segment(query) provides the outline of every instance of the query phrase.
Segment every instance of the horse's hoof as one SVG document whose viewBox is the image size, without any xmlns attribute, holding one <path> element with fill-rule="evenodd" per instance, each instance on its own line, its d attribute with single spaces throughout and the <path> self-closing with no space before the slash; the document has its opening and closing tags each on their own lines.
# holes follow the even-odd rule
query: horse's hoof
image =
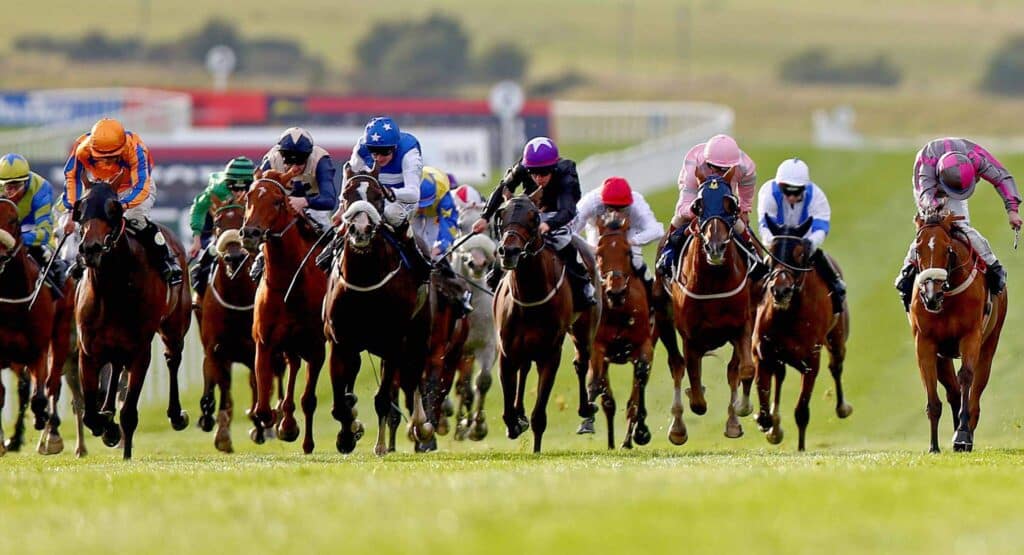
<svg viewBox="0 0 1024 555">
<path fill-rule="evenodd" d="M 105 446 L 112 448 L 118 446 L 122 438 L 121 428 L 117 423 L 110 422 L 102 434 L 102 441 Z"/>
<path fill-rule="evenodd" d="M 689 400 L 691 411 L 698 415 L 704 415 L 707 411 L 707 405 L 706 401 L 703 397 L 704 391 L 705 393 L 707 387 L 701 386 L 701 399 L 695 399 L 691 388 L 686 388 L 685 393 Z"/>
<path fill-rule="evenodd" d="M 469 433 L 469 439 L 472 441 L 482 441 L 488 434 L 488 427 L 485 420 L 481 419 L 476 421 L 471 425 Z"/>
<path fill-rule="evenodd" d="M 954 433 L 953 446 L 955 452 L 971 452 L 973 449 L 973 434 L 968 430 L 959 430 Z"/>
<path fill-rule="evenodd" d="M 439 420 L 437 428 L 436 433 L 441 436 L 446 436 L 450 430 L 450 426 L 449 419 L 446 417 Z"/>
<path fill-rule="evenodd" d="M 19 452 L 23 443 L 20 438 L 12 438 L 2 442 L 4 447 L 5 451 L 14 452 Z"/>
<path fill-rule="evenodd" d="M 44 430 L 49 419 L 49 416 L 45 414 L 40 415 L 36 415 L 34 419 L 34 429 L 38 431 Z"/>
<path fill-rule="evenodd" d="M 760 413 L 756 419 L 760 432 L 767 433 L 771 429 L 773 425 L 771 417 L 766 413 Z"/>
<path fill-rule="evenodd" d="M 338 432 L 336 439 L 336 447 L 339 453 L 344 454 L 349 454 L 353 452 L 357 443 L 357 438 L 351 432 L 347 433 L 343 430 Z"/>
<path fill-rule="evenodd" d="M 264 433 L 265 439 L 269 440 L 278 439 L 278 436 L 276 428 L 277 427 L 272 426 L 268 427 L 262 427 Z"/>
<path fill-rule="evenodd" d="M 578 428 L 576 433 L 579 435 L 590 434 L 595 434 L 594 422 L 594 418 L 585 418 L 580 424 Z"/>
<path fill-rule="evenodd" d="M 383 457 L 389 452 L 388 447 L 384 444 L 376 444 L 374 448 L 374 454 L 379 457 Z"/>
<path fill-rule="evenodd" d="M 254 427 L 250 429 L 249 434 L 250 439 L 256 444 L 261 445 L 265 443 L 266 438 L 262 428 L 258 427 Z"/>
<path fill-rule="evenodd" d="M 75 453 L 76 458 L 83 458 L 88 455 L 87 450 L 84 446 L 80 448 L 76 448 Z"/>
<path fill-rule="evenodd" d="M 724 433 L 726 438 L 735 439 L 742 437 L 744 432 L 741 425 L 737 419 L 735 422 L 731 421 L 727 421 L 726 427 Z"/>
<path fill-rule="evenodd" d="M 364 436 L 365 430 L 364 426 L 362 422 L 357 420 L 353 420 L 350 430 L 354 436 L 355 441 L 358 441 Z"/>
<path fill-rule="evenodd" d="M 632 436 L 633 442 L 640 446 L 646 445 L 652 440 L 652 435 L 649 428 L 645 424 L 639 423 L 636 427 Z"/>
<path fill-rule="evenodd" d="M 286 417 L 277 425 L 277 437 L 283 441 L 288 442 L 292 442 L 296 441 L 300 434 L 300 431 L 297 423 L 294 418 Z"/>
<path fill-rule="evenodd" d="M 848 417 L 853 413 L 853 406 L 847 403 L 842 403 L 836 407 L 836 413 L 839 418 L 846 418 Z"/>
<path fill-rule="evenodd" d="M 738 417 L 746 417 L 753 413 L 753 405 L 749 398 L 743 398 L 739 400 L 735 406 L 735 412 Z"/>
<path fill-rule="evenodd" d="M 687 431 L 684 429 L 680 431 L 674 430 L 670 430 L 668 436 L 669 441 L 674 445 L 679 446 L 684 445 L 688 440 L 688 436 Z"/>
<path fill-rule="evenodd" d="M 190 420 L 188 413 L 184 410 L 181 410 L 177 418 L 170 418 L 171 425 L 173 430 L 177 431 L 181 431 L 187 428 L 189 424 Z"/>
<path fill-rule="evenodd" d="M 40 454 L 47 455 L 55 455 L 61 453 L 64 449 L 63 439 L 57 433 L 52 433 L 48 435 L 42 450 Z"/>
<path fill-rule="evenodd" d="M 454 406 L 452 402 L 449 398 L 445 398 L 442 405 L 443 414 L 448 417 L 454 416 Z"/>
<path fill-rule="evenodd" d="M 938 446 L 934 446 L 930 447 L 929 452 L 931 454 L 938 454 L 942 453 Z"/>
<path fill-rule="evenodd" d="M 416 441 L 419 443 L 428 443 L 434 439 L 435 435 L 435 429 L 432 423 L 428 422 L 425 422 L 416 428 Z"/>
<path fill-rule="evenodd" d="M 518 421 L 511 425 L 507 426 L 507 438 L 511 440 L 517 439 L 520 435 L 526 431 L 525 429 L 521 427 L 520 423 Z"/>
<path fill-rule="evenodd" d="M 783 430 L 777 426 L 770 429 L 765 435 L 768 442 L 773 445 L 777 445 L 781 443 L 784 437 Z"/>
<path fill-rule="evenodd" d="M 233 447 L 232 441 L 230 435 L 226 434 L 222 435 L 219 432 L 215 438 L 214 446 L 217 450 L 221 452 L 230 454 L 234 452 Z"/>
<path fill-rule="evenodd" d="M 307 455 L 312 454 L 315 447 L 315 443 L 312 439 L 307 437 L 304 440 L 302 445 L 303 453 Z"/>
<path fill-rule="evenodd" d="M 417 453 L 423 453 L 435 451 L 438 449 L 437 444 L 436 437 L 431 437 L 430 441 L 416 443 L 416 447 L 415 448 Z"/>
<path fill-rule="evenodd" d="M 197 423 L 200 429 L 204 432 L 210 432 L 213 430 L 215 423 L 212 415 L 206 414 L 202 414 Z"/>
<path fill-rule="evenodd" d="M 468 419 L 464 419 L 459 421 L 456 427 L 453 439 L 457 441 L 463 441 L 468 437 L 470 425 Z"/>
<path fill-rule="evenodd" d="M 596 403 L 587 403 L 582 405 L 581 406 L 578 415 L 582 418 L 587 419 L 591 418 L 598 413 L 598 407 Z"/>
</svg>

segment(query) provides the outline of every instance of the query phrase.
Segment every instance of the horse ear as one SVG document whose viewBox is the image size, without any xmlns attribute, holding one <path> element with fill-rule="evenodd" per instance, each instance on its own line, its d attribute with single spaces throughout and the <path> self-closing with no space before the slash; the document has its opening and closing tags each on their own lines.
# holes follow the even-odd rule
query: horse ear
<svg viewBox="0 0 1024 555">
<path fill-rule="evenodd" d="M 723 199 L 723 207 L 727 213 L 734 216 L 738 214 L 738 206 L 735 198 L 731 196 L 725 196 Z"/>
<path fill-rule="evenodd" d="M 794 234 L 799 237 L 802 237 L 807 234 L 813 224 L 814 219 L 813 217 L 809 217 L 797 227 Z"/>
<path fill-rule="evenodd" d="M 737 170 L 737 166 L 732 166 L 723 176 L 723 178 L 726 182 L 731 184 L 734 176 Z"/>
<path fill-rule="evenodd" d="M 72 207 L 71 216 L 72 221 L 77 222 L 81 222 L 82 214 L 81 207 L 82 199 L 77 199 Z"/>
<path fill-rule="evenodd" d="M 343 177 L 344 181 L 348 181 L 353 177 L 354 173 L 351 166 L 351 162 L 345 162 L 342 168 Z"/>
<path fill-rule="evenodd" d="M 766 225 L 773 236 L 782 234 L 782 226 L 778 225 L 775 221 L 769 218 L 766 218 Z"/>
<path fill-rule="evenodd" d="M 263 178 L 264 172 L 262 168 L 257 168 L 254 173 L 254 180 L 258 180 Z"/>
<path fill-rule="evenodd" d="M 702 199 L 698 198 L 691 203 L 690 208 L 691 213 L 698 217 L 702 215 L 703 206 Z"/>
<path fill-rule="evenodd" d="M 703 165 L 696 165 L 694 172 L 695 176 L 698 183 L 704 183 L 706 180 L 706 174 L 703 169 Z"/>
<path fill-rule="evenodd" d="M 107 219 L 112 222 L 121 219 L 122 213 L 122 208 L 119 200 L 115 198 L 110 198 L 105 201 L 104 206 L 104 211 Z"/>
</svg>

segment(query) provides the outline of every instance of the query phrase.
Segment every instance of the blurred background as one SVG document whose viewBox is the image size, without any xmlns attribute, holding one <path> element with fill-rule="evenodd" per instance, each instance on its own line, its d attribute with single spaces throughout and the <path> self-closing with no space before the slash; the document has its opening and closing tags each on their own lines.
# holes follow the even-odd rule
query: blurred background
<svg viewBox="0 0 1024 555">
<path fill-rule="evenodd" d="M 22 4 L 0 40 L 0 152 L 19 151 L 60 190 L 60 172 L 72 141 L 102 115 L 120 117 L 152 148 L 160 202 L 156 216 L 176 226 L 210 173 L 239 153 L 258 159 L 289 125 L 306 126 L 338 163 L 346 161 L 368 117 L 387 113 L 420 138 L 426 160 L 489 192 L 502 165 L 528 137 L 547 133 L 580 165 L 584 188 L 596 187 L 609 174 L 624 175 L 647 194 L 665 222 L 675 200 L 674 182 L 687 148 L 718 132 L 731 132 L 757 163 L 762 180 L 771 178 L 780 160 L 800 154 L 833 201 L 833 233 L 825 245 L 847 270 L 854 327 L 847 369 L 852 402 L 889 411 L 884 424 L 867 410 L 842 428 L 828 410 L 829 379 L 823 374 L 815 398 L 824 417 L 811 425 L 837 430 L 845 440 L 866 441 L 869 435 L 925 446 L 924 396 L 917 379 L 908 330 L 891 283 L 912 235 L 910 172 L 916 151 L 929 138 L 946 135 L 970 137 L 988 148 L 1012 170 L 1024 164 L 1024 134 L 1017 128 L 1024 111 L 1024 3 L 1014 0 L 861 0 L 839 3 L 798 0 L 474 0 L 360 2 L 325 0 L 284 3 L 261 0 L 212 4 L 203 0 L 100 0 L 92 2 L 44 1 Z M 1024 383 L 1009 367 L 1022 350 L 1012 331 L 1023 322 L 1012 308 L 989 394 L 993 399 L 987 425 L 1015 443 L 1024 420 L 1010 392 Z M 991 239 L 1009 272 L 1012 291 L 1024 267 L 1011 256 L 1002 206 L 989 189 L 980 189 L 971 207 L 976 226 Z M 666 414 L 670 387 L 659 347 L 652 411 Z M 706 364 L 709 394 L 724 399 L 723 359 Z M 185 379 L 196 407 L 200 348 L 192 344 Z M 162 400 L 164 372 L 152 371 L 148 389 Z M 563 370 L 558 387 L 572 400 L 572 374 Z M 562 427 L 573 428 L 570 407 Z M 721 442 L 717 415 L 710 424 Z M 835 441 L 814 433 L 816 442 Z"/>
</svg>

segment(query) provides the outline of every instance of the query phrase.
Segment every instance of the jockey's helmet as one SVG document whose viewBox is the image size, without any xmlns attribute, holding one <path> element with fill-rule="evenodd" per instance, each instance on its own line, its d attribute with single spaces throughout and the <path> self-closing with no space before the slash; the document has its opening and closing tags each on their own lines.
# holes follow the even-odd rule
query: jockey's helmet
<svg viewBox="0 0 1024 555">
<path fill-rule="evenodd" d="M 109 158 L 122 155 L 127 143 L 127 137 L 124 127 L 117 119 L 103 118 L 96 122 L 91 130 L 89 144 L 91 155 L 96 158 Z"/>
<path fill-rule="evenodd" d="M 4 197 L 16 202 L 24 195 L 30 175 L 30 168 L 27 160 L 19 154 L 9 153 L 0 158 L 0 192 Z"/>
<path fill-rule="evenodd" d="M 313 151 L 314 143 L 312 136 L 308 131 L 300 127 L 292 127 L 285 130 L 282 134 L 277 143 L 280 153 L 285 164 L 292 165 L 297 165 L 304 164 Z"/>
<path fill-rule="evenodd" d="M 726 170 L 739 164 L 741 156 L 739 147 L 734 139 L 728 135 L 721 134 L 711 137 L 705 144 L 703 154 L 705 163 Z"/>
<path fill-rule="evenodd" d="M 971 160 L 964 154 L 957 152 L 947 152 L 940 157 L 936 166 L 936 171 L 940 187 L 952 198 L 958 200 L 967 199 L 972 193 L 976 184 L 976 170 Z"/>
<path fill-rule="evenodd" d="M 550 138 L 541 136 L 531 139 L 525 146 L 523 152 L 523 160 L 522 165 L 526 168 L 550 168 L 556 165 L 560 159 L 558 148 Z"/>
<path fill-rule="evenodd" d="M 368 149 L 372 150 L 376 149 L 380 150 L 396 148 L 401 137 L 399 126 L 389 117 L 383 116 L 373 118 L 366 124 L 364 135 L 362 141 Z"/>
<path fill-rule="evenodd" d="M 775 180 L 784 193 L 788 195 L 800 195 L 811 182 L 809 175 L 809 169 L 807 164 L 798 158 L 791 158 L 783 161 L 778 167 Z"/>
<path fill-rule="evenodd" d="M 422 173 L 422 178 L 420 186 L 420 196 L 418 206 L 420 208 L 426 208 L 434 205 L 437 199 L 438 190 L 442 188 L 446 185 L 447 175 L 439 170 L 429 166 L 424 166 Z"/>
<path fill-rule="evenodd" d="M 623 177 L 613 176 L 604 180 L 601 190 L 601 197 L 602 203 L 608 206 L 619 207 L 629 206 L 633 204 L 633 200 L 631 188 L 627 180 Z"/>
<path fill-rule="evenodd" d="M 484 200 L 479 191 L 467 184 L 463 184 L 456 188 L 454 194 L 454 199 L 460 210 L 468 206 L 475 205 L 484 205 Z"/>
<path fill-rule="evenodd" d="M 224 179 L 228 189 L 246 191 L 253 182 L 255 168 L 254 163 L 247 157 L 241 156 L 233 159 L 226 164 L 224 171 Z"/>
</svg>

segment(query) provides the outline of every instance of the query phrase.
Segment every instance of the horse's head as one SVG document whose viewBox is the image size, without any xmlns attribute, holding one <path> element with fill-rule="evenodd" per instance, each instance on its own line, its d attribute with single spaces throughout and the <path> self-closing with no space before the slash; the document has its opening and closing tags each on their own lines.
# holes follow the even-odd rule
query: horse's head
<svg viewBox="0 0 1024 555">
<path fill-rule="evenodd" d="M 520 258 L 523 254 L 530 255 L 540 251 L 543 247 L 543 241 L 539 232 L 539 228 L 541 221 L 539 210 L 529 197 L 520 194 L 508 200 L 500 211 L 500 227 L 501 239 L 498 246 L 497 253 L 502 266 L 506 270 L 514 269 L 518 265 Z"/>
<path fill-rule="evenodd" d="M 950 275 L 958 266 L 958 257 L 952 232 L 955 222 L 964 218 L 945 212 L 931 211 L 923 215 L 914 216 L 917 229 L 915 245 L 919 271 L 915 284 L 925 309 L 934 313 L 941 312 L 945 294 L 950 289 L 949 282 Z"/>
<path fill-rule="evenodd" d="M 739 213 L 739 203 L 732 191 L 730 184 L 731 175 L 734 170 L 730 169 L 723 178 L 715 176 L 708 178 L 701 184 L 698 195 L 691 206 L 691 212 L 695 215 L 702 247 L 708 264 L 718 266 L 724 264 L 726 251 L 732 239 L 732 230 Z"/>
<path fill-rule="evenodd" d="M 615 307 L 623 306 L 628 295 L 629 282 L 632 271 L 631 265 L 632 249 L 628 239 L 630 222 L 627 210 L 607 208 L 596 219 L 599 236 L 596 252 L 597 266 L 605 296 L 610 306 Z"/>
<path fill-rule="evenodd" d="M 235 203 L 234 199 L 229 199 L 222 202 L 212 201 L 213 214 L 214 234 L 217 239 L 216 247 L 218 255 L 223 259 L 232 272 L 236 272 L 244 261 L 247 255 L 242 245 L 242 239 L 239 231 L 244 223 L 245 209 L 242 205 Z"/>
<path fill-rule="evenodd" d="M 344 213 L 342 218 L 345 236 L 348 245 L 357 251 L 364 251 L 369 247 L 381 224 L 381 215 L 371 202 L 363 200 L 357 200 L 350 204 Z"/>
<path fill-rule="evenodd" d="M 769 246 L 771 254 L 771 269 L 767 281 L 767 285 L 775 307 L 781 310 L 788 309 L 795 294 L 801 290 L 805 274 L 810 271 L 810 257 L 812 253 L 812 244 L 804 237 L 813 224 L 813 218 L 809 218 L 797 226 L 781 226 L 769 219 L 766 224 L 774 236 Z"/>
<path fill-rule="evenodd" d="M 464 276 L 475 281 L 482 280 L 494 261 L 496 247 L 493 241 L 485 235 L 478 234 L 465 241 L 456 251 L 456 259 L 458 271 Z"/>
<path fill-rule="evenodd" d="M 254 182 L 246 196 L 246 202 L 243 225 L 240 232 L 244 248 L 254 254 L 268 237 L 278 236 L 296 221 L 297 216 L 286 199 L 290 192 L 287 186 L 303 169 L 294 165 L 288 172 L 279 172 L 274 170 L 256 171 Z"/>
<path fill-rule="evenodd" d="M 353 171 L 348 163 L 344 168 L 344 183 L 342 189 L 341 197 L 345 207 L 350 207 L 358 201 L 364 201 L 370 203 L 377 211 L 379 215 L 384 213 L 385 201 L 394 203 L 395 197 L 393 191 L 388 187 L 383 186 L 379 180 L 379 169 L 376 165 L 371 169 L 358 172 Z"/>
<path fill-rule="evenodd" d="M 126 221 L 123 216 L 124 210 L 117 194 L 109 182 L 93 182 L 82 197 L 74 205 L 72 219 L 81 225 L 81 240 L 79 251 L 87 267 L 94 268 L 98 267 L 102 256 L 110 251 L 124 235 Z"/>
<path fill-rule="evenodd" d="M 8 199 L 4 198 L 0 200 L 0 273 L 2 273 L 8 263 L 15 255 L 21 242 L 20 222 L 15 203 Z"/>
</svg>

